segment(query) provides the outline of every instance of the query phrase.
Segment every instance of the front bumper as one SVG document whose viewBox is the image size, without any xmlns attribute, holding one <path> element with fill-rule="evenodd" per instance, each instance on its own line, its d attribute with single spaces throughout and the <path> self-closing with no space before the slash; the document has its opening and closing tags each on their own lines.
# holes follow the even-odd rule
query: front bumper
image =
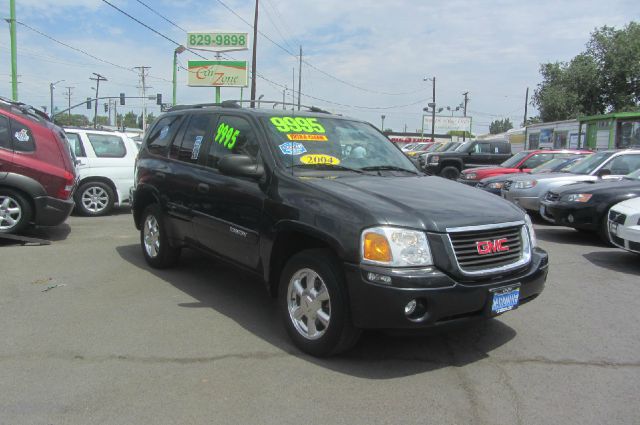
<svg viewBox="0 0 640 425">
<path fill-rule="evenodd" d="M 438 164 L 431 164 L 427 163 L 423 166 L 423 170 L 426 174 L 431 175 L 438 175 L 440 171 L 440 168 Z"/>
<path fill-rule="evenodd" d="M 583 229 L 588 230 L 597 230 L 599 224 L 594 212 L 593 206 L 588 203 L 571 203 L 559 201 L 553 202 L 542 200 L 540 203 L 540 207 L 539 211 L 541 216 L 548 221 L 558 225 Z"/>
<path fill-rule="evenodd" d="M 46 196 L 34 198 L 35 210 L 34 224 L 44 226 L 55 226 L 64 222 L 71 213 L 75 205 L 72 197 L 68 201 Z"/>
<path fill-rule="evenodd" d="M 456 182 L 461 183 L 472 187 L 476 187 L 479 181 L 480 180 L 476 180 L 462 179 L 461 178 L 456 180 L 458 181 Z"/>
<path fill-rule="evenodd" d="M 517 205 L 526 210 L 531 211 L 538 212 L 540 208 L 540 200 L 539 196 L 532 194 L 530 190 L 524 189 L 526 190 L 517 189 L 513 189 L 507 190 L 501 189 L 501 196 L 505 199 Z"/>
<path fill-rule="evenodd" d="M 512 274 L 475 282 L 459 282 L 447 274 L 434 267 L 418 269 L 396 269 L 345 263 L 345 272 L 351 304 L 352 318 L 356 327 L 366 329 L 416 329 L 440 326 L 445 324 L 483 319 L 491 316 L 491 290 L 520 284 L 519 306 L 533 299 L 543 291 L 548 271 L 548 257 L 546 251 L 536 248 L 532 252 L 531 262 L 526 268 Z M 427 313 L 419 320 L 411 320 L 404 314 L 404 307 L 414 298 L 423 301 Z M 379 284 L 369 281 L 367 276 L 369 272 L 390 276 L 392 283 L 388 285 Z"/>
<path fill-rule="evenodd" d="M 610 220 L 609 219 L 608 224 L 609 240 L 615 245 L 623 249 L 640 254 L 640 224 L 633 225 L 632 223 L 625 225 L 615 223 Z"/>
</svg>

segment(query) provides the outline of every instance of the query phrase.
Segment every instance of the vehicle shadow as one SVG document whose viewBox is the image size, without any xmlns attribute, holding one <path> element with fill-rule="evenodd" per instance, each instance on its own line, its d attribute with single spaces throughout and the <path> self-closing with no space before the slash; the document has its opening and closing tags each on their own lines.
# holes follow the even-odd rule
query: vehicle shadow
<svg viewBox="0 0 640 425">
<path fill-rule="evenodd" d="M 605 244 L 595 232 L 579 231 L 572 228 L 561 226 L 554 226 L 550 225 L 545 227 L 536 226 L 535 232 L 538 239 L 546 242 L 561 243 L 567 243 L 584 246 L 590 246 L 605 247 Z"/>
<path fill-rule="evenodd" d="M 583 257 L 596 266 L 622 273 L 640 276 L 640 255 L 619 249 L 606 251 L 590 252 L 582 255 Z"/>
<path fill-rule="evenodd" d="M 41 227 L 33 226 L 26 229 L 18 235 L 4 235 L 0 234 L 0 246 L 19 245 L 46 245 L 52 242 L 66 240 L 71 231 L 71 226 L 67 223 L 63 223 L 59 225 L 51 227 Z M 42 244 L 35 241 L 28 241 L 28 239 L 37 240 L 41 240 Z"/>
<path fill-rule="evenodd" d="M 419 335 L 397 335 L 380 332 L 364 332 L 358 344 L 347 353 L 326 359 L 318 359 L 300 352 L 290 341 L 282 324 L 275 300 L 269 296 L 261 280 L 186 249 L 177 268 L 166 270 L 151 269 L 144 260 L 139 245 L 126 245 L 115 248 L 124 260 L 156 276 L 197 300 L 197 302 L 177 304 L 183 308 L 211 308 L 233 320 L 245 329 L 283 351 L 314 364 L 345 374 L 368 379 L 390 379 L 417 374 L 451 366 L 458 367 L 487 358 L 490 352 L 514 338 L 517 332 L 498 320 L 483 321 L 463 328 L 451 329 L 446 333 L 435 332 Z"/>
</svg>

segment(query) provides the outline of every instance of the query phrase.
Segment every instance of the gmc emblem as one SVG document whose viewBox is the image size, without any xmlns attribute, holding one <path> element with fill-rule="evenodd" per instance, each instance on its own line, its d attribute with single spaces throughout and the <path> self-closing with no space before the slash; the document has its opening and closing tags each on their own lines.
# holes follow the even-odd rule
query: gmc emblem
<svg viewBox="0 0 640 425">
<path fill-rule="evenodd" d="M 480 241 L 476 242 L 477 251 L 479 255 L 484 255 L 492 253 L 509 251 L 510 247 L 503 244 L 507 243 L 507 238 L 504 238 L 491 241 Z"/>
</svg>

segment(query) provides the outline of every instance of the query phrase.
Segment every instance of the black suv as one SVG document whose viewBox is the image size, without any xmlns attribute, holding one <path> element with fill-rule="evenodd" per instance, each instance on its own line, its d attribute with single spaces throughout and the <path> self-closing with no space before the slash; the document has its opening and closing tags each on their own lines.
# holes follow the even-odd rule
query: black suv
<svg viewBox="0 0 640 425">
<path fill-rule="evenodd" d="M 362 328 L 411 329 L 496 316 L 535 298 L 543 289 L 548 269 L 548 254 L 538 248 L 530 219 L 517 207 L 488 193 L 437 177 L 424 176 L 385 136 L 369 123 L 337 116 L 312 108 L 310 112 L 244 109 L 231 102 L 215 106 L 207 105 L 174 108 L 160 117 L 146 135 L 136 164 L 136 184 L 133 196 L 133 212 L 145 259 L 153 268 L 174 265 L 183 247 L 195 248 L 259 276 L 279 303 L 286 328 L 297 347 L 315 356 L 338 353 L 354 344 Z"/>
<path fill-rule="evenodd" d="M 478 140 L 474 141 L 468 141 L 461 145 L 454 151 L 450 151 L 428 154 L 424 160 L 424 164 L 423 169 L 427 174 L 440 176 L 454 180 L 458 178 L 461 171 L 468 168 L 494 165 L 498 165 L 508 159 L 512 156 L 511 145 L 508 141 L 502 140 Z"/>
</svg>

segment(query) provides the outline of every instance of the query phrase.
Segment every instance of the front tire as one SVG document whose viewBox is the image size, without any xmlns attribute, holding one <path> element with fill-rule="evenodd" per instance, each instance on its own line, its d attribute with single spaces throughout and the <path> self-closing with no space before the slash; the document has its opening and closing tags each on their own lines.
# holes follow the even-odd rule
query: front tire
<svg viewBox="0 0 640 425">
<path fill-rule="evenodd" d="M 459 176 L 460 172 L 456 167 L 452 166 L 448 166 L 443 168 L 440 174 L 441 177 L 452 180 L 456 180 Z"/>
<path fill-rule="evenodd" d="M 287 263 L 281 275 L 279 289 L 279 300 L 283 321 L 288 334 L 296 346 L 301 350 L 313 356 L 322 357 L 337 354 L 350 348 L 356 343 L 361 332 L 353 326 L 349 312 L 349 302 L 342 272 L 338 262 L 330 251 L 323 249 L 304 250 L 293 256 Z"/>
<path fill-rule="evenodd" d="M 78 211 L 83 215 L 88 216 L 103 216 L 110 213 L 114 205 L 115 197 L 113 190 L 109 185 L 101 182 L 94 181 L 85 183 L 80 187 L 75 196 L 75 200 Z"/>
<path fill-rule="evenodd" d="M 141 247 L 146 261 L 151 267 L 161 269 L 173 266 L 179 258 L 181 252 L 180 248 L 170 246 L 161 210 L 158 204 L 150 204 L 144 211 L 142 217 L 142 226 L 140 232 Z"/>
<path fill-rule="evenodd" d="M 0 233 L 7 234 L 12 234 L 20 232 L 28 225 L 32 218 L 33 213 L 31 205 L 20 193 L 10 189 L 0 189 Z"/>
</svg>

